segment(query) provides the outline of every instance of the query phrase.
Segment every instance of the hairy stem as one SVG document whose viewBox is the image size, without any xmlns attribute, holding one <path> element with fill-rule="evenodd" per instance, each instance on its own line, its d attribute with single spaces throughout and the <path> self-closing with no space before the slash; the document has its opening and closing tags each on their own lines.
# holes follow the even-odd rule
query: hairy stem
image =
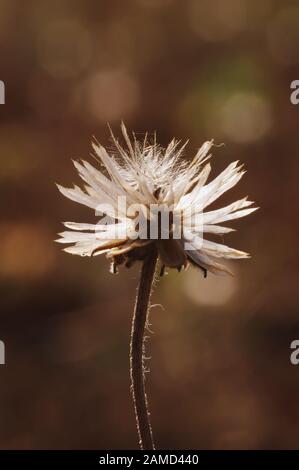
<svg viewBox="0 0 299 470">
<path fill-rule="evenodd" d="M 144 335 L 147 321 L 150 298 L 157 260 L 157 251 L 155 247 L 144 261 L 142 266 L 132 324 L 130 350 L 130 372 L 132 391 L 135 410 L 137 428 L 139 437 L 139 445 L 142 450 L 152 450 L 155 448 L 149 414 L 147 398 L 145 390 L 144 350 Z"/>
</svg>

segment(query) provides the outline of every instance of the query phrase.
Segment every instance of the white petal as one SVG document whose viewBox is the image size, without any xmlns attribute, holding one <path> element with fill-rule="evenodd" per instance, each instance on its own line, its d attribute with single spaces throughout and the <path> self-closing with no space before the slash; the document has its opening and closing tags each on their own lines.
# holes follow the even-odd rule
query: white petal
<svg viewBox="0 0 299 470">
<path fill-rule="evenodd" d="M 198 176 L 191 181 L 191 184 L 190 181 L 186 187 L 185 185 L 184 193 L 186 193 L 192 185 L 196 184 L 190 193 L 184 195 L 180 199 L 177 205 L 177 209 L 182 209 L 194 204 L 195 205 L 198 197 L 201 193 L 202 189 L 206 182 L 211 170 L 211 166 L 208 162 L 204 167 Z"/>
<path fill-rule="evenodd" d="M 115 160 L 110 157 L 104 147 L 93 143 L 93 148 L 102 161 L 106 167 L 111 177 L 115 182 L 117 184 L 126 191 L 126 196 L 128 197 L 132 196 L 135 203 L 136 202 L 144 203 L 148 201 L 134 188 L 129 184 L 123 176 Z"/>
<path fill-rule="evenodd" d="M 68 253 L 83 256 L 92 256 L 93 252 L 97 249 L 101 247 L 100 246 L 99 242 L 79 242 L 74 245 L 64 248 L 63 252 L 64 251 Z"/>
<path fill-rule="evenodd" d="M 214 200 L 218 198 L 220 194 L 229 189 L 229 185 L 233 185 L 237 183 L 237 180 L 234 184 L 234 181 L 238 175 L 238 169 L 237 167 L 238 161 L 232 163 L 217 177 L 208 184 L 204 186 L 201 186 L 199 192 L 197 186 L 188 194 L 182 198 L 182 202 L 180 206 L 182 208 L 189 207 L 191 203 L 196 206 L 198 210 L 202 210 L 209 204 Z M 196 194 L 196 198 L 194 197 Z"/>
<path fill-rule="evenodd" d="M 109 225 L 103 225 L 103 230 L 94 232 L 94 233 L 87 232 L 69 231 L 65 231 L 59 234 L 61 238 L 56 240 L 57 242 L 62 243 L 75 243 L 81 241 L 94 241 L 98 240 L 103 241 L 127 240 L 129 238 L 134 239 L 135 230 L 134 230 L 125 224 L 113 224 Z"/>
<path fill-rule="evenodd" d="M 221 274 L 219 275 L 228 274 L 233 275 L 233 274 L 229 269 L 212 258 L 198 251 L 194 250 L 189 250 L 191 251 L 186 251 L 188 258 L 192 261 L 198 266 L 211 272 L 214 274 Z"/>
<path fill-rule="evenodd" d="M 93 231 L 97 231 L 99 226 L 98 224 L 77 223 L 75 223 L 77 222 L 63 222 L 64 226 L 72 230 L 85 231 L 83 230 Z"/>
<path fill-rule="evenodd" d="M 250 256 L 248 253 L 234 249 L 228 246 L 210 241 L 206 240 L 203 240 L 201 250 L 207 254 L 210 255 L 217 257 L 230 258 L 238 259 L 243 258 L 247 258 Z"/>
<path fill-rule="evenodd" d="M 102 174 L 95 169 L 90 165 L 87 170 L 87 168 L 76 161 L 73 162 L 81 178 L 93 189 L 93 193 L 96 199 L 101 203 L 107 203 L 115 205 L 118 196 L 125 194 L 119 190 L 112 181 L 105 178 L 103 183 L 100 182 L 98 177 L 95 177 L 95 172 L 101 175 Z M 92 173 L 89 169 L 93 168 Z"/>
<path fill-rule="evenodd" d="M 244 217 L 257 210 L 258 208 L 259 207 L 255 207 L 253 208 L 245 209 L 238 211 L 232 213 L 224 216 L 218 219 L 217 217 L 217 222 L 223 222 L 235 219 Z"/>
<path fill-rule="evenodd" d="M 79 241 L 83 241 L 89 243 L 89 242 L 93 242 L 97 241 L 95 233 L 78 232 L 70 231 L 65 231 L 58 234 L 61 238 L 54 240 L 59 243 L 74 243 Z"/>
<path fill-rule="evenodd" d="M 232 167 L 229 172 L 224 172 L 218 177 L 202 189 L 198 196 L 198 200 L 197 202 L 200 207 L 205 208 L 213 202 L 218 198 L 225 192 L 235 186 L 245 173 L 244 171 L 239 172 L 239 167 Z"/>
<path fill-rule="evenodd" d="M 205 233 L 212 233 L 221 235 L 235 231 L 235 229 L 220 226 L 216 225 L 205 225 L 204 223 L 202 231 Z"/>
<path fill-rule="evenodd" d="M 65 188 L 57 184 L 57 186 L 60 192 L 66 197 L 76 202 L 87 206 L 95 210 L 98 205 L 98 201 L 93 198 L 82 191 L 78 186 L 74 186 L 74 188 Z"/>
<path fill-rule="evenodd" d="M 197 168 L 201 165 L 209 158 L 210 158 L 210 155 L 207 155 L 213 145 L 214 141 L 212 139 L 211 141 L 207 141 L 201 146 L 191 163 L 189 167 L 190 168 L 196 165 Z"/>
<path fill-rule="evenodd" d="M 105 231 L 113 227 L 118 226 L 127 227 L 128 229 L 134 227 L 131 220 L 127 219 L 126 221 L 118 224 L 113 223 L 111 224 L 99 224 L 101 223 L 94 224 L 90 224 L 71 222 L 64 222 L 65 227 L 66 227 L 72 230 L 76 230 L 82 231 L 86 230 L 94 232 L 98 232 Z"/>
<path fill-rule="evenodd" d="M 213 211 L 207 212 L 205 212 L 203 217 L 206 224 L 214 223 L 218 223 L 223 221 L 223 216 L 225 216 L 232 212 L 249 206 L 253 204 L 253 202 L 252 201 L 248 201 L 246 197 L 231 204 L 227 206 Z"/>
</svg>

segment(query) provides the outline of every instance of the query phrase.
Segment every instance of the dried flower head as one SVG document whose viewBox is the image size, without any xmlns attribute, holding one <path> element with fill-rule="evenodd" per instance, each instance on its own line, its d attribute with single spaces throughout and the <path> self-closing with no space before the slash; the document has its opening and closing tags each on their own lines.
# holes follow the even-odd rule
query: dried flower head
<svg viewBox="0 0 299 470">
<path fill-rule="evenodd" d="M 164 273 L 164 267 L 181 269 L 190 263 L 202 269 L 205 275 L 208 271 L 215 273 L 231 273 L 228 269 L 218 262 L 218 258 L 248 258 L 248 254 L 225 245 L 205 239 L 207 234 L 223 235 L 234 230 L 219 224 L 245 216 L 258 209 L 250 207 L 253 203 L 244 198 L 220 209 L 207 211 L 206 208 L 223 194 L 237 184 L 245 172 L 237 161 L 232 163 L 215 179 L 207 183 L 211 168 L 208 162 L 213 141 L 204 142 L 191 162 L 181 159 L 186 144 L 180 147 L 179 142 L 172 140 L 166 149 L 155 143 L 150 143 L 146 137 L 142 142 L 136 141 L 135 134 L 131 140 L 123 123 L 122 132 L 126 145 L 124 149 L 111 132 L 114 144 L 114 151 L 109 155 L 103 146 L 93 142 L 93 148 L 105 171 L 101 171 L 85 161 L 73 163 L 85 183 L 84 191 L 77 186 L 70 188 L 58 187 L 63 195 L 74 201 L 85 205 L 95 210 L 97 215 L 106 216 L 95 224 L 65 222 L 64 225 L 70 230 L 61 233 L 58 242 L 69 244 L 65 251 L 82 256 L 93 256 L 105 253 L 107 258 L 111 259 L 113 272 L 117 272 L 117 266 L 124 263 L 128 268 L 137 260 L 143 260 L 151 250 L 157 249 Z"/>
<path fill-rule="evenodd" d="M 116 273 L 118 265 L 125 264 L 128 268 L 137 260 L 143 261 L 132 322 L 130 349 L 130 374 L 140 449 L 155 449 L 145 389 L 145 351 L 144 336 L 148 317 L 151 292 L 158 256 L 162 264 L 161 275 L 166 267 L 181 269 L 190 263 L 202 269 L 205 275 L 209 271 L 216 273 L 231 272 L 218 262 L 218 258 L 247 258 L 248 254 L 219 243 L 207 240 L 206 233 L 222 235 L 233 230 L 220 224 L 247 215 L 257 209 L 250 207 L 253 203 L 244 198 L 220 209 L 207 211 L 206 208 L 225 192 L 235 186 L 244 173 L 238 162 L 231 163 L 219 176 L 207 184 L 211 168 L 209 161 L 212 141 L 204 143 L 191 162 L 181 159 L 186 144 L 180 147 L 178 142 L 173 140 L 165 150 L 155 142 L 150 144 L 146 136 L 143 142 L 138 142 L 133 133 L 133 140 L 129 138 L 125 127 L 122 123 L 122 133 L 127 146 L 123 148 L 111 132 L 115 148 L 109 155 L 105 148 L 97 143 L 92 144 L 96 155 L 103 167 L 103 172 L 86 162 L 73 162 L 85 184 L 83 190 L 76 186 L 70 189 L 58 186 L 63 195 L 95 210 L 99 220 L 96 224 L 68 222 L 64 224 L 69 230 L 61 233 L 58 242 L 69 244 L 65 251 L 83 256 L 92 256 L 104 253 L 112 262 L 112 271 Z"/>
</svg>

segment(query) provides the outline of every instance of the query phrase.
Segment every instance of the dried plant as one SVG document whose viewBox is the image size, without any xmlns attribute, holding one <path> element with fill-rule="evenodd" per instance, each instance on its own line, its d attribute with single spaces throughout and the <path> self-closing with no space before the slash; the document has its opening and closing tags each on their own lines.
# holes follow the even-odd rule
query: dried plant
<svg viewBox="0 0 299 470">
<path fill-rule="evenodd" d="M 164 149 L 154 141 L 150 144 L 147 135 L 141 143 L 135 137 L 129 138 L 126 128 L 122 123 L 122 133 L 127 147 L 121 146 L 111 131 L 115 151 L 110 154 L 97 142 L 92 146 L 104 172 L 85 161 L 73 163 L 85 184 L 84 191 L 77 186 L 70 188 L 58 187 L 62 194 L 72 200 L 92 208 L 101 219 L 95 224 L 68 222 L 63 223 L 69 230 L 62 232 L 57 242 L 69 244 L 64 251 L 83 256 L 93 256 L 105 253 L 107 258 L 111 260 L 111 272 L 116 273 L 120 265 L 131 266 L 136 262 L 143 262 L 132 324 L 130 352 L 130 370 L 140 449 L 155 449 L 145 390 L 144 363 L 144 333 L 148 318 L 150 296 L 158 258 L 161 264 L 160 275 L 164 274 L 165 268 L 186 269 L 190 263 L 199 268 L 205 276 L 210 272 L 217 274 L 231 274 L 227 267 L 218 262 L 219 258 L 248 258 L 248 253 L 206 239 L 206 234 L 223 235 L 234 230 L 219 224 L 248 215 L 257 209 L 252 202 L 244 198 L 220 209 L 209 211 L 205 209 L 223 194 L 237 184 L 245 172 L 237 162 L 232 163 L 212 181 L 207 183 L 211 169 L 209 153 L 213 145 L 212 141 L 204 143 L 191 162 L 184 160 L 181 156 L 186 144 L 181 146 L 175 139 Z"/>
</svg>

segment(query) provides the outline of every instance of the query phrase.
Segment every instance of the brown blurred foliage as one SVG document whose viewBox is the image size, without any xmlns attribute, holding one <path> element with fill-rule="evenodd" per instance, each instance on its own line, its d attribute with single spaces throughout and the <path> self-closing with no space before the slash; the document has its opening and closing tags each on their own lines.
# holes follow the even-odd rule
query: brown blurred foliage
<svg viewBox="0 0 299 470">
<path fill-rule="evenodd" d="M 111 276 L 105 258 L 88 259 L 67 255 L 53 242 L 63 220 L 94 221 L 92 212 L 61 197 L 55 187 L 55 181 L 67 185 L 77 180 L 70 158 L 88 157 L 92 134 L 109 146 L 108 120 L 116 132 L 121 120 L 138 133 L 157 131 L 159 141 L 164 145 L 173 137 L 191 140 L 185 157 L 191 157 L 204 140 L 212 138 L 226 146 L 214 149 L 214 175 L 233 159 L 240 159 L 248 169 L 246 177 L 221 202 L 226 203 L 247 194 L 262 207 L 257 213 L 233 225 L 239 231 L 224 238 L 227 243 L 251 253 L 253 258 L 230 265 L 236 275 L 233 279 L 210 277 L 205 280 L 195 269 L 179 274 L 174 271 L 157 283 L 152 302 L 164 305 L 151 308 L 152 333 L 148 346 L 150 374 L 146 377 L 155 434 L 158 448 L 299 448 L 299 369 L 289 363 L 290 342 L 299 337 L 297 220 L 298 132 L 299 107 L 290 104 L 290 82 L 299 78 L 299 8 L 295 1 L 278 2 L 274 0 L 181 1 L 171 0 L 44 0 L 0 0 L 0 78 L 6 85 L 6 104 L 0 106 L 1 278 L 0 337 L 6 344 L 6 366 L 0 366 L 0 448 L 5 449 L 74 449 L 135 448 L 137 440 L 129 387 L 128 350 L 131 315 L 139 269 L 124 270 L 116 277 Z"/>
</svg>

